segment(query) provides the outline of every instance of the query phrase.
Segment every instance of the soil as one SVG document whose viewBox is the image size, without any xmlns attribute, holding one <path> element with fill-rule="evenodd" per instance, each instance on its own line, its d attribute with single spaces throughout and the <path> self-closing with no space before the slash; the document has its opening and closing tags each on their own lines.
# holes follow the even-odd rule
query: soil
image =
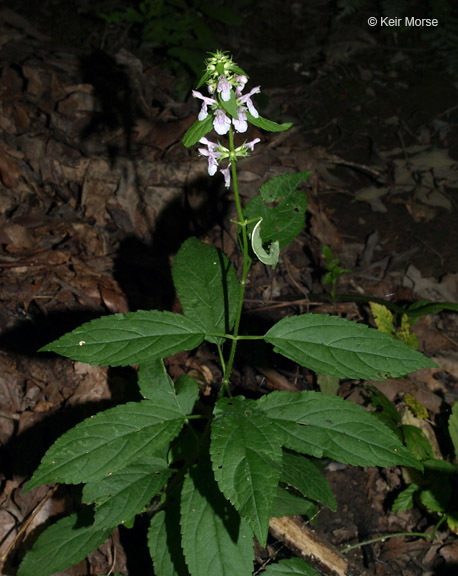
<svg viewBox="0 0 458 576">
<path fill-rule="evenodd" d="M 181 144 L 182 136 L 195 119 L 199 105 L 189 95 L 196 78 L 168 55 L 165 47 L 139 42 L 139 28 L 127 23 L 107 24 L 99 14 L 114 12 L 113 1 L 5 1 L 0 8 L 0 437 L 0 570 L 13 576 L 21 559 L 48 520 L 73 510 L 81 497 L 76 489 L 41 487 L 23 495 L 22 490 L 47 447 L 65 430 L 98 410 L 136 398 L 133 370 L 93 367 L 37 352 L 40 347 L 87 320 L 109 313 L 155 308 L 179 311 L 169 267 L 181 243 L 192 234 L 212 241 L 238 262 L 239 256 L 232 219 L 234 209 L 220 177 L 209 178 L 204 160 Z M 287 315 L 309 311 L 331 313 L 373 324 L 369 298 L 407 305 L 417 301 L 456 302 L 458 298 L 458 86 L 452 46 L 439 52 L 430 29 L 381 27 L 382 8 L 369 0 L 347 17 L 331 1 L 289 2 L 250 0 L 237 3 L 241 26 L 209 22 L 218 41 L 250 75 L 251 86 L 262 85 L 257 106 L 263 117 L 295 124 L 288 132 L 266 134 L 252 127 L 246 138 L 262 138 L 251 157 L 239 163 L 239 175 L 244 202 L 253 196 L 265 180 L 286 172 L 311 171 L 304 189 L 308 198 L 307 224 L 300 237 L 283 251 L 275 275 L 260 264 L 254 265 L 248 292 L 244 325 L 263 325 Z M 404 469 L 352 468 L 329 463 L 324 472 L 337 497 L 337 513 L 321 507 L 306 523 L 325 544 L 338 549 L 394 533 L 432 532 L 439 516 L 418 506 L 396 515 L 390 510 L 395 497 L 409 483 Z M 458 326 L 455 313 L 446 310 L 423 317 L 414 326 L 420 350 L 437 362 L 441 368 L 422 370 L 403 379 L 376 384 L 402 412 L 407 391 L 426 407 L 434 437 L 439 436 L 437 457 L 453 459 L 453 450 L 440 434 L 451 407 L 458 399 Z M 405 535 L 366 544 L 347 553 L 348 574 L 377 575 L 458 574 L 458 541 L 446 523 L 432 540 Z M 72 575 L 119 573 L 123 575 L 152 574 L 144 537 L 145 518 L 140 518 L 132 532 L 121 528 L 88 559 L 62 573 Z M 233 384 L 247 396 L 276 389 L 319 389 L 313 373 L 269 358 L 248 367 L 249 350 L 240 353 Z M 210 390 L 218 386 L 221 375 L 216 354 L 209 346 L 197 354 L 181 353 L 168 361 L 171 376 L 190 373 Z M 339 279 L 337 303 L 330 304 L 322 246 L 327 244 L 350 272 Z M 337 394 L 367 407 L 369 401 L 362 381 L 341 381 Z M 289 554 L 285 544 L 271 537 L 266 549 L 257 549 L 257 566 Z M 406 14 L 425 16 L 410 2 Z M 378 17 L 378 26 L 367 25 L 370 16 Z M 453 6 L 448 18 L 458 18 Z"/>
</svg>

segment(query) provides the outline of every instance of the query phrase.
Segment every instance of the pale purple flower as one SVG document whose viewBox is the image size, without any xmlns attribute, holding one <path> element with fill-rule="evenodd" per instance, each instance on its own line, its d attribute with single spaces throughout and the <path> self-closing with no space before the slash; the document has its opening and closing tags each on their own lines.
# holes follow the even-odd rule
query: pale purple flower
<svg viewBox="0 0 458 576">
<path fill-rule="evenodd" d="M 242 96 L 238 99 L 238 104 L 246 104 L 248 108 L 249 111 L 253 117 L 257 118 L 259 115 L 252 102 L 251 97 L 253 94 L 261 92 L 260 91 L 260 86 L 258 86 L 254 88 L 247 94 Z"/>
<path fill-rule="evenodd" d="M 254 147 L 259 141 L 260 143 L 260 138 L 255 138 L 255 139 L 245 144 L 246 148 L 247 146 L 251 151 L 252 152 L 254 151 Z"/>
<path fill-rule="evenodd" d="M 235 95 L 238 99 L 240 97 L 245 85 L 246 84 L 248 80 L 246 76 L 244 75 L 236 75 L 235 77 L 235 81 L 237 86 Z"/>
<path fill-rule="evenodd" d="M 203 100 L 202 106 L 198 116 L 198 120 L 202 121 L 203 120 L 208 116 L 208 106 L 217 104 L 217 101 L 214 99 L 203 95 L 199 92 L 195 90 L 193 90 L 192 95 L 197 98 Z"/>
<path fill-rule="evenodd" d="M 234 126 L 236 131 L 240 133 L 243 133 L 247 131 L 248 126 L 246 114 L 246 108 L 244 107 L 238 107 L 237 109 L 237 113 L 238 119 L 234 118 L 233 117 L 232 122 Z"/>
<path fill-rule="evenodd" d="M 199 148 L 198 150 L 201 155 L 208 157 L 208 172 L 211 177 L 216 173 L 218 166 L 218 161 L 221 157 L 222 153 L 219 149 L 219 144 L 209 141 L 207 138 L 203 137 L 198 141 L 207 146 L 207 149 L 203 148 Z"/>
<path fill-rule="evenodd" d="M 213 123 L 214 128 L 217 133 L 221 135 L 225 135 L 229 131 L 231 120 L 227 116 L 224 111 L 220 109 L 216 109 L 215 112 Z"/>
<path fill-rule="evenodd" d="M 220 171 L 223 175 L 225 180 L 225 187 L 228 188 L 230 187 L 230 183 L 231 179 L 230 171 L 231 163 L 229 163 L 227 167 L 224 169 L 220 169 Z"/>
<path fill-rule="evenodd" d="M 221 94 L 221 97 L 223 101 L 227 101 L 230 99 L 231 91 L 231 86 L 227 79 L 224 75 L 220 75 L 222 76 L 219 76 L 218 81 L 217 92 Z"/>
</svg>

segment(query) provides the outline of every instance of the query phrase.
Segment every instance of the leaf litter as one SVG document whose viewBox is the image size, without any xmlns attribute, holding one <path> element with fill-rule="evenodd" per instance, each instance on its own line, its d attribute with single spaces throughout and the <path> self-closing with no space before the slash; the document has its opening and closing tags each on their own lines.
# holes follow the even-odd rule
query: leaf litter
<svg viewBox="0 0 458 576">
<path fill-rule="evenodd" d="M 3 467 L 0 473 L 0 553 L 5 574 L 12 573 L 29 535 L 50 518 L 72 509 L 75 496 L 64 488 L 41 487 L 24 495 L 21 490 L 45 449 L 66 428 L 89 415 L 126 399 L 132 392 L 133 375 L 34 354 L 39 347 L 82 322 L 104 314 L 153 307 L 180 309 L 171 291 L 169 261 L 187 235 L 210 236 L 230 255 L 238 249 L 229 221 L 231 209 L 221 201 L 222 184 L 206 196 L 201 192 L 210 187 L 205 169 L 179 142 L 197 114 L 190 102 L 177 102 L 172 95 L 176 78 L 127 41 L 124 47 L 111 35 L 106 52 L 92 49 L 102 31 L 93 24 L 91 41 L 76 17 L 57 13 L 78 43 L 52 39 L 33 9 L 20 14 L 3 7 L 0 20 L 1 97 L 0 102 L 0 338 L 0 437 Z M 436 98 L 434 73 L 420 83 L 414 52 L 382 50 L 384 42 L 350 19 L 329 27 L 326 9 L 314 3 L 292 5 L 296 23 L 291 24 L 287 7 L 272 0 L 262 4 L 271 49 L 248 22 L 238 33 L 248 67 L 252 58 L 268 98 L 265 115 L 296 123 L 289 133 L 270 136 L 261 155 L 241 163 L 240 178 L 247 201 L 266 178 L 292 171 L 312 171 L 307 190 L 309 213 L 305 233 L 283 254 L 275 278 L 260 265 L 254 267 L 247 318 L 254 322 L 277 320 L 290 310 L 337 314 L 349 318 L 364 318 L 369 310 L 356 302 L 323 303 L 321 247 L 328 244 L 343 266 L 355 271 L 339 280 L 338 292 L 412 302 L 420 298 L 457 301 L 457 248 L 456 185 L 456 88 L 445 79 L 440 97 Z M 389 532 L 428 529 L 428 519 L 417 509 L 394 516 L 386 506 L 392 492 L 403 485 L 398 469 L 332 469 L 325 471 L 338 499 L 338 513 L 319 510 L 315 535 L 326 550 Z M 457 399 L 456 349 L 458 340 L 455 318 L 449 312 L 420 319 L 415 327 L 421 348 L 439 364 L 439 369 L 424 369 L 411 377 L 374 384 L 398 404 L 407 391 L 428 409 L 434 420 Z M 355 573 L 376 574 L 381 561 L 393 572 L 416 576 L 456 560 L 456 540 L 444 529 L 435 544 L 406 538 L 388 540 L 350 554 L 347 561 Z M 313 375 L 306 370 L 273 364 L 260 356 L 255 373 L 240 361 L 235 374 L 239 385 L 257 393 L 270 388 L 304 390 L 317 386 Z M 114 571 L 128 575 L 125 549 L 117 533 L 84 563 L 65 572 L 76 576 Z M 188 370 L 201 377 L 207 395 L 218 382 L 217 358 L 205 347 L 197 355 L 179 354 L 169 362 L 174 377 Z M 359 382 L 341 381 L 338 394 L 364 403 Z M 96 74 L 108 69 L 107 89 L 124 91 L 111 106 Z M 272 23 L 295 27 L 295 33 L 281 38 Z M 280 548 L 277 542 L 257 554 L 262 563 Z M 310 545 L 305 529 L 296 540 L 282 539 L 296 551 L 302 538 Z M 53 3 L 43 2 L 48 17 Z"/>
</svg>

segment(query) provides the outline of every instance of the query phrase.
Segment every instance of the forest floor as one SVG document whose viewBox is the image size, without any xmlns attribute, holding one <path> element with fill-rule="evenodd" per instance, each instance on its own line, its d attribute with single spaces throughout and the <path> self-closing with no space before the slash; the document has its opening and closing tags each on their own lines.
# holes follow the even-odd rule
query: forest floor
<svg viewBox="0 0 458 576">
<path fill-rule="evenodd" d="M 204 159 L 182 145 L 182 136 L 195 119 L 200 106 L 188 92 L 197 81 L 170 69 L 161 51 L 140 46 L 135 26 L 107 24 L 97 15 L 112 10 L 112 1 L 21 1 L 3 2 L 0 17 L 0 573 L 11 576 L 42 525 L 77 505 L 78 492 L 44 485 L 23 495 L 22 490 L 49 445 L 69 427 L 101 409 L 137 397 L 132 370 L 88 366 L 36 350 L 85 321 L 104 314 L 154 308 L 178 310 L 169 267 L 182 241 L 193 235 L 213 241 L 238 263 L 239 257 L 232 218 L 235 211 L 220 176 L 209 177 Z M 263 117 L 295 124 L 288 132 L 267 135 L 253 128 L 246 138 L 261 137 L 253 155 L 238 165 L 243 200 L 251 198 L 266 179 L 288 172 L 311 171 L 304 188 L 308 199 L 307 225 L 300 237 L 283 251 L 275 275 L 259 263 L 254 266 L 248 289 L 245 325 L 270 322 L 305 311 L 330 313 L 375 325 L 368 301 L 374 298 L 405 306 L 420 300 L 458 302 L 458 83 L 421 33 L 368 26 L 367 17 L 381 14 L 370 7 L 339 20 L 334 2 L 255 1 L 240 3 L 241 27 L 212 24 L 221 49 L 227 49 L 263 92 L 257 103 Z M 409 479 L 404 469 L 354 468 L 329 464 L 324 472 L 336 493 L 338 512 L 322 509 L 304 524 L 329 551 L 395 532 L 431 532 L 440 517 L 418 506 L 394 515 L 390 505 Z M 458 326 L 456 313 L 446 310 L 422 316 L 413 327 L 421 350 L 440 366 L 381 383 L 341 380 L 337 394 L 368 407 L 367 383 L 377 386 L 408 419 L 407 393 L 427 409 L 428 417 L 421 425 L 433 443 L 436 457 L 454 460 L 450 445 L 444 438 L 444 423 L 458 397 Z M 406 576 L 458 574 L 458 539 L 444 523 L 433 540 L 404 536 L 368 544 L 345 555 L 349 574 Z M 61 574 L 76 576 L 116 573 L 152 575 L 146 547 L 137 544 L 143 529 L 141 519 L 132 531 L 121 530 L 88 559 Z M 240 354 L 233 384 L 252 395 L 275 389 L 320 389 L 312 372 L 270 359 L 250 367 Z M 196 353 L 180 353 L 167 361 L 170 374 L 192 373 L 204 386 L 217 387 L 221 375 L 217 355 L 209 346 Z M 337 302 L 330 303 L 322 248 L 325 244 L 350 272 L 339 279 Z M 286 551 L 285 543 L 271 537 L 266 549 L 257 549 L 257 567 Z"/>
</svg>

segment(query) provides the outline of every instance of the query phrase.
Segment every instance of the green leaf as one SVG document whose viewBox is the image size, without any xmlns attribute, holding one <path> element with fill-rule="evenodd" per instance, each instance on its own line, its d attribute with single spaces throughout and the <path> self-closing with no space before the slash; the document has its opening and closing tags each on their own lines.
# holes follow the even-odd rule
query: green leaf
<svg viewBox="0 0 458 576">
<path fill-rule="evenodd" d="M 237 120 L 238 119 L 237 110 L 237 104 L 235 94 L 233 90 L 231 88 L 230 93 L 230 97 L 228 101 L 224 101 L 221 97 L 219 101 L 223 108 L 229 115 Z"/>
<path fill-rule="evenodd" d="M 406 311 L 409 317 L 418 317 L 431 314 L 436 314 L 442 311 L 451 311 L 458 312 L 458 303 L 454 302 L 431 302 L 426 300 L 422 300 L 411 305 Z"/>
<path fill-rule="evenodd" d="M 148 532 L 148 547 L 153 561 L 155 574 L 159 576 L 189 576 L 189 572 L 186 566 L 180 541 L 179 509 L 174 506 L 171 509 L 170 505 L 164 510 L 160 511 L 153 516 L 151 520 Z"/>
<path fill-rule="evenodd" d="M 195 144 L 209 132 L 213 129 L 213 114 L 210 112 L 204 120 L 197 120 L 187 131 L 184 136 L 182 141 L 184 146 L 189 148 Z"/>
<path fill-rule="evenodd" d="M 50 576 L 78 563 L 91 553 L 107 539 L 113 528 L 103 528 L 97 529 L 91 524 L 90 511 L 86 509 L 81 515 L 73 514 L 60 520 L 46 529 L 39 537 L 35 543 L 33 549 L 27 553 L 19 568 L 18 576 Z"/>
<path fill-rule="evenodd" d="M 411 509 L 414 505 L 414 497 L 418 490 L 419 490 L 419 486 L 416 484 L 412 484 L 407 488 L 399 493 L 393 503 L 392 508 L 393 513 L 397 514 Z"/>
<path fill-rule="evenodd" d="M 159 396 L 169 398 L 175 395 L 175 390 L 173 382 L 166 370 L 162 359 L 157 359 L 149 362 L 145 362 L 139 365 L 138 373 L 137 375 L 140 392 L 145 399 L 156 400 Z"/>
<path fill-rule="evenodd" d="M 278 563 L 269 564 L 266 569 L 262 574 L 266 576 L 320 576 L 320 572 L 315 569 L 302 559 L 300 558 L 292 558 L 279 561 Z"/>
<path fill-rule="evenodd" d="M 306 181 L 310 173 L 305 171 L 300 173 L 280 175 L 269 180 L 262 185 L 260 193 L 247 203 L 244 212 L 246 218 L 250 220 L 262 218 L 262 240 L 264 244 L 278 241 L 280 249 L 292 242 L 303 229 L 305 221 L 305 214 L 307 207 L 307 201 L 305 193 L 297 189 L 300 183 Z M 251 233 L 255 224 L 248 228 Z"/>
<path fill-rule="evenodd" d="M 246 113 L 248 121 L 253 125 L 267 131 L 272 132 L 280 132 L 285 131 L 292 127 L 293 124 L 290 122 L 280 124 L 258 116 L 256 119 L 248 110 Z"/>
<path fill-rule="evenodd" d="M 265 250 L 263 246 L 263 241 L 260 235 L 260 226 L 262 219 L 262 217 L 255 226 L 251 234 L 251 243 L 253 251 L 261 262 L 272 267 L 274 269 L 278 263 L 280 250 L 280 246 L 278 241 L 275 241 L 270 244 L 268 251 Z"/>
<path fill-rule="evenodd" d="M 276 518 L 280 518 L 285 516 L 304 515 L 310 518 L 317 512 L 317 505 L 301 496 L 292 493 L 279 486 L 277 491 L 271 516 Z"/>
<path fill-rule="evenodd" d="M 458 401 L 454 403 L 448 423 L 448 428 L 449 432 L 455 451 L 455 455 L 458 460 Z"/>
<path fill-rule="evenodd" d="M 199 464 L 186 475 L 182 491 L 181 502 L 181 514 L 182 544 L 184 553 L 189 570 L 192 576 L 207 576 L 211 575 L 226 576 L 252 576 L 254 554 L 252 533 L 246 521 L 238 515 L 234 508 L 224 497 L 219 490 L 213 478 L 210 466 Z"/>
<path fill-rule="evenodd" d="M 174 260 L 173 271 L 173 279 L 185 316 L 191 319 L 195 325 L 207 334 L 211 332 L 228 333 L 233 327 L 237 311 L 238 299 L 240 288 L 236 273 L 228 258 L 218 249 L 194 238 L 189 238 L 182 245 Z M 208 341 L 222 343 L 222 338 L 207 336 Z"/>
<path fill-rule="evenodd" d="M 151 310 L 111 315 L 88 322 L 44 347 L 39 351 L 52 351 L 79 361 L 95 365 L 126 366 L 169 356 L 178 352 L 195 348 L 204 340 L 204 332 L 189 319 L 182 315 L 164 311 Z"/>
<path fill-rule="evenodd" d="M 388 377 L 398 377 L 422 368 L 437 366 L 434 362 L 401 342 L 364 325 L 326 314 L 306 314 L 282 319 L 269 330 L 263 338 L 274 346 L 274 350 L 299 364 L 317 372 L 341 378 L 358 378 L 382 380 Z"/>
<path fill-rule="evenodd" d="M 422 490 L 420 493 L 420 500 L 423 506 L 429 510 L 440 513 L 446 512 L 450 507 L 450 499 L 452 492 L 451 484 L 445 480 L 439 478 L 431 488 L 427 490 Z"/>
<path fill-rule="evenodd" d="M 317 383 L 319 388 L 321 392 L 326 394 L 337 395 L 340 385 L 340 379 L 336 377 L 323 374 L 317 374 Z"/>
<path fill-rule="evenodd" d="M 315 465 L 303 455 L 293 453 L 288 451 L 283 451 L 283 466 L 280 481 L 293 487 L 306 497 L 320 502 L 335 511 L 337 507 L 337 504 L 333 492 L 325 478 L 321 474 Z"/>
<path fill-rule="evenodd" d="M 199 394 L 198 384 L 194 378 L 188 375 L 184 374 L 179 376 L 175 384 L 177 392 L 177 401 L 184 415 L 185 414 L 191 414 Z"/>
<path fill-rule="evenodd" d="M 248 522 L 262 546 L 266 543 L 269 521 L 279 481 L 282 460 L 281 439 L 278 434 L 272 434 L 271 424 L 259 408 L 255 401 L 245 399 L 242 395 L 231 399 L 225 398 L 219 400 L 216 404 L 214 411 L 215 418 L 212 424 L 211 443 L 210 451 L 216 481 L 225 496 Z"/>
<path fill-rule="evenodd" d="M 95 527 L 100 528 L 114 528 L 119 524 L 123 524 L 140 513 L 143 509 L 162 488 L 171 474 L 166 461 L 158 458 L 148 458 L 140 462 L 134 463 L 100 481 L 86 483 L 83 492 L 83 503 L 96 503 Z"/>
<path fill-rule="evenodd" d="M 185 417 L 177 401 L 163 401 L 160 397 L 157 401 L 146 400 L 139 402 L 132 402 L 107 410 L 85 420 L 60 437 L 45 454 L 40 465 L 27 486 L 27 490 L 39 485 L 54 482 L 74 484 L 99 480 L 146 456 L 150 456 L 177 436 L 183 425 Z"/>
<path fill-rule="evenodd" d="M 283 445 L 292 450 L 319 458 L 328 457 L 340 462 L 363 466 L 381 466 L 402 465 L 422 469 L 421 465 L 402 444 L 395 434 L 372 414 L 355 404 L 338 397 L 307 391 L 298 393 L 282 391 L 277 391 L 260 398 L 257 402 L 271 422 L 273 435 L 278 434 L 283 435 Z"/>
<path fill-rule="evenodd" d="M 403 425 L 401 429 L 406 447 L 414 456 L 420 460 L 424 460 L 434 458 L 434 453 L 430 443 L 426 435 L 419 427 L 411 425 Z"/>
</svg>

